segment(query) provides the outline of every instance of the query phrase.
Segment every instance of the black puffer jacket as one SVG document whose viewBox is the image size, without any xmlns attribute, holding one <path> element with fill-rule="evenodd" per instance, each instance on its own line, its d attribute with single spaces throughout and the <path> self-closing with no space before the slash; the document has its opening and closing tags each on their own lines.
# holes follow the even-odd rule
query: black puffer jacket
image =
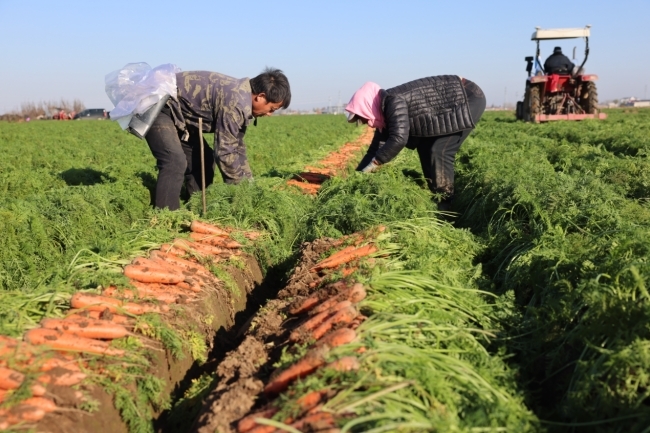
<svg viewBox="0 0 650 433">
<path fill-rule="evenodd" d="M 377 131 L 373 140 L 383 142 L 375 157 L 382 164 L 389 162 L 406 146 L 410 137 L 429 137 L 450 134 L 475 127 L 468 105 L 467 96 L 460 77 L 451 75 L 428 77 L 412 81 L 390 89 L 380 91 L 382 111 L 384 115 L 385 127 L 381 132 Z"/>
</svg>

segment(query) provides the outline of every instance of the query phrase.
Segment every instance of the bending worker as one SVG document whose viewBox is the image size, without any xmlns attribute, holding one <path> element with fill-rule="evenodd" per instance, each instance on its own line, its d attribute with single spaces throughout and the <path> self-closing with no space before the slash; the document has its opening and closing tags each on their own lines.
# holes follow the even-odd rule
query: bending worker
<svg viewBox="0 0 650 433">
<path fill-rule="evenodd" d="M 438 202 L 438 210 L 449 210 L 454 194 L 454 166 L 455 156 L 461 145 L 473 129 L 485 110 L 486 100 L 483 91 L 473 82 L 455 75 L 442 75 L 423 78 L 384 90 L 377 84 L 368 81 L 355 93 L 346 107 L 349 122 L 358 121 L 376 129 L 370 147 L 357 168 L 360 172 L 372 172 L 390 161 L 404 148 L 417 149 L 423 173 L 431 192 L 442 198 Z"/>
<path fill-rule="evenodd" d="M 561 47 L 555 47 L 552 55 L 547 58 L 544 64 L 544 70 L 546 74 L 571 74 L 573 70 L 575 65 L 562 53 Z"/>
<path fill-rule="evenodd" d="M 279 69 L 267 69 L 253 79 L 237 79 L 215 72 L 201 71 L 179 72 L 176 76 L 178 91 L 177 100 L 171 98 L 155 120 L 145 138 L 156 160 L 159 171 L 156 187 L 155 207 L 176 210 L 180 208 L 180 193 L 184 181 L 189 195 L 201 190 L 200 146 L 204 146 L 205 160 L 206 187 L 211 184 L 214 175 L 213 166 L 215 161 L 225 183 L 235 184 L 245 179 L 253 179 L 246 154 L 246 146 L 243 139 L 251 119 L 269 115 L 281 108 L 288 108 L 291 98 L 290 86 L 287 78 Z M 200 117 L 204 133 L 214 132 L 214 156 L 206 142 L 200 143 L 198 127 Z"/>
</svg>

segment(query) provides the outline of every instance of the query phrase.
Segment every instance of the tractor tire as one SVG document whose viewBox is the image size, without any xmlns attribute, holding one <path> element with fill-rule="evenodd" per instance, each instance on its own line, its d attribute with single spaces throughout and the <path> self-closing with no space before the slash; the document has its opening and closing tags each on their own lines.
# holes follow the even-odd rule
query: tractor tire
<svg viewBox="0 0 650 433">
<path fill-rule="evenodd" d="M 529 120 L 534 122 L 537 116 L 541 114 L 542 110 L 540 90 L 540 86 L 530 86 L 529 103 Z"/>
<path fill-rule="evenodd" d="M 596 83 L 590 81 L 583 84 L 581 96 L 580 101 L 581 108 L 585 111 L 586 114 L 598 114 L 598 96 L 596 87 Z"/>
<path fill-rule="evenodd" d="M 515 109 L 516 119 L 519 120 L 523 120 L 524 116 L 523 110 L 524 112 L 524 110 L 522 101 L 517 101 L 516 104 L 516 111 Z"/>
</svg>

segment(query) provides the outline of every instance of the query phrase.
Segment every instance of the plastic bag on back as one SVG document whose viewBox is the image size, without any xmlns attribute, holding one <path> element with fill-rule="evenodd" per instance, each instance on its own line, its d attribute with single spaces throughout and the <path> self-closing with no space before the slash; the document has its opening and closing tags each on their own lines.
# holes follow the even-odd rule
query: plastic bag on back
<svg viewBox="0 0 650 433">
<path fill-rule="evenodd" d="M 110 119 L 118 122 L 123 129 L 127 129 L 134 115 L 143 114 L 150 108 L 158 103 L 167 95 L 177 98 L 176 73 L 181 71 L 175 64 L 165 64 L 152 68 L 146 63 L 131 63 L 120 69 L 107 74 L 105 78 L 105 91 L 115 107 L 110 112 Z"/>
</svg>

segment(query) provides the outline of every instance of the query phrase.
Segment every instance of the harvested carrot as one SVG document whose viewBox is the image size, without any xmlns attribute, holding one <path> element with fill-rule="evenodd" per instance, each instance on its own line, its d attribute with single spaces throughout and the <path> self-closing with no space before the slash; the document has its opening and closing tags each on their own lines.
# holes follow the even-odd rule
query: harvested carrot
<svg viewBox="0 0 650 433">
<path fill-rule="evenodd" d="M 186 251 L 194 252 L 200 255 L 215 256 L 226 255 L 230 256 L 234 252 L 226 248 L 221 248 L 201 243 L 189 241 L 184 239 L 178 238 L 174 240 L 174 245 Z"/>
<path fill-rule="evenodd" d="M 302 378 L 312 373 L 325 364 L 322 353 L 318 352 L 311 352 L 291 366 L 277 374 L 264 388 L 264 393 L 270 395 L 279 393 L 285 390 L 291 383 L 297 379 Z"/>
<path fill-rule="evenodd" d="M 311 309 L 311 314 L 316 314 L 327 310 L 331 308 L 339 302 L 344 300 L 348 300 L 352 303 L 357 303 L 364 299 L 366 295 L 366 292 L 361 283 L 355 283 L 352 288 L 343 291 L 336 296 L 325 301 Z"/>
<path fill-rule="evenodd" d="M 76 371 L 81 371 L 77 360 L 66 360 L 58 357 L 54 357 L 43 359 L 43 357 L 39 357 L 30 365 L 36 366 L 40 372 L 46 372 L 56 368 L 62 368 L 67 370 Z"/>
<path fill-rule="evenodd" d="M 151 298 L 155 299 L 161 302 L 168 303 L 166 304 L 176 303 L 178 299 L 178 295 L 160 290 L 156 290 L 155 288 L 143 288 L 135 291 L 127 289 L 120 290 L 113 286 L 109 286 L 102 291 L 102 295 L 122 299 Z M 159 284 L 157 283 L 148 283 L 151 284 Z"/>
<path fill-rule="evenodd" d="M 267 425 L 257 425 L 257 426 L 250 430 L 248 430 L 248 433 L 273 433 L 277 431 L 276 427 Z"/>
<path fill-rule="evenodd" d="M 323 269 L 330 269 L 335 268 L 341 265 L 374 253 L 378 251 L 378 249 L 373 244 L 369 244 L 364 246 L 359 247 L 340 256 L 338 256 L 334 259 L 326 260 L 315 265 L 311 270 L 319 271 Z"/>
<path fill-rule="evenodd" d="M 322 301 L 328 299 L 333 299 L 333 297 L 345 291 L 349 290 L 346 284 L 342 282 L 339 282 L 330 284 L 309 296 L 309 297 L 299 300 L 291 304 L 288 309 L 290 314 L 300 314 L 310 310 Z M 332 303 L 327 308 L 320 310 L 323 311 L 339 302 L 337 301 Z"/>
<path fill-rule="evenodd" d="M 255 418 L 263 418 L 268 419 L 277 413 L 279 409 L 273 407 L 273 408 L 266 409 L 252 414 L 248 415 L 240 420 L 237 425 L 237 429 L 238 433 L 245 433 L 260 425 L 255 420 Z"/>
<path fill-rule="evenodd" d="M 76 310 L 79 311 L 65 317 L 66 320 L 84 321 L 90 319 L 98 320 L 102 320 L 124 325 L 130 323 L 130 319 L 126 316 L 111 313 L 109 310 L 105 309 L 100 311 L 96 310 L 88 311 L 90 310 Z"/>
<path fill-rule="evenodd" d="M 12 369 L 4 367 L 0 367 L 0 389 L 7 390 L 13 390 L 19 388 L 23 382 L 25 378 L 24 374 Z M 33 396 L 40 396 L 44 395 L 46 391 L 44 387 L 37 384 L 33 384 L 29 386 Z"/>
<path fill-rule="evenodd" d="M 346 308 L 352 305 L 351 301 L 346 300 L 336 304 L 327 310 L 313 316 L 302 324 L 291 333 L 289 339 L 290 341 L 295 342 L 309 336 L 309 332 L 320 325 L 329 317 L 341 309 Z"/>
<path fill-rule="evenodd" d="M 353 356 L 347 356 L 339 359 L 328 364 L 327 364 L 326 368 L 334 369 L 335 371 L 342 372 L 346 372 L 358 370 L 361 367 L 357 358 Z"/>
<path fill-rule="evenodd" d="M 227 236 L 230 234 L 223 229 L 211 224 L 203 222 L 197 220 L 193 220 L 190 226 L 190 231 L 197 233 L 217 235 Z"/>
<path fill-rule="evenodd" d="M 142 282 L 153 283 L 176 284 L 184 280 L 184 278 L 182 274 L 165 269 L 144 266 L 132 265 L 128 265 L 124 267 L 123 272 L 126 277 Z"/>
<path fill-rule="evenodd" d="M 333 260 L 336 260 L 355 250 L 357 248 L 353 245 L 345 247 L 341 250 L 334 253 L 330 256 L 317 263 L 315 267 L 323 266 L 322 265 L 327 263 Z"/>
<path fill-rule="evenodd" d="M 311 336 L 316 340 L 320 339 L 323 335 L 332 329 L 336 325 L 343 324 L 347 324 L 353 321 L 358 314 L 357 310 L 353 306 L 349 306 L 340 310 L 335 314 L 313 330 Z"/>
<path fill-rule="evenodd" d="M 166 293 L 175 295 L 180 296 L 192 296 L 194 295 L 189 293 L 180 287 L 179 286 L 181 283 L 170 285 L 172 284 L 152 283 L 144 283 L 132 280 L 131 279 L 130 284 L 134 286 L 139 294 L 156 293 Z"/>
<path fill-rule="evenodd" d="M 86 374 L 82 372 L 78 371 L 73 371 L 67 370 L 60 368 L 55 369 L 55 370 L 45 374 L 41 375 L 36 379 L 43 384 L 50 384 L 60 386 L 72 386 L 78 384 L 86 378 Z"/>
<path fill-rule="evenodd" d="M 169 307 L 165 305 L 140 304 L 125 302 L 109 297 L 78 292 L 72 296 L 70 303 L 73 308 L 82 308 L 93 311 L 98 311 L 102 312 L 106 310 L 113 313 L 123 310 L 131 314 L 138 315 L 149 313 L 159 313 L 169 311 Z"/>
<path fill-rule="evenodd" d="M 75 334 L 82 337 L 104 339 L 113 339 L 126 337 L 129 333 L 125 327 L 119 324 L 112 323 L 105 321 L 96 320 L 78 321 L 61 319 L 45 318 L 40 323 L 43 328 L 57 330 Z"/>
<path fill-rule="evenodd" d="M 187 281 L 182 282 L 177 284 L 177 286 L 185 290 L 188 290 L 197 293 L 202 292 L 202 288 L 200 284 L 197 281 L 193 280 L 189 280 L 189 282 Z"/>
<path fill-rule="evenodd" d="M 200 243 L 210 245 L 217 247 L 230 248 L 230 249 L 239 248 L 243 245 L 235 241 L 225 237 L 214 235 L 209 235 L 197 233 L 190 233 L 190 238 Z"/>
<path fill-rule="evenodd" d="M 248 232 L 244 232 L 244 236 L 248 239 L 252 241 L 254 241 L 258 239 L 262 234 L 263 233 L 252 231 Z"/>
<path fill-rule="evenodd" d="M 43 410 L 48 413 L 58 410 L 56 404 L 51 400 L 47 398 L 41 397 L 32 397 L 20 402 L 23 404 L 31 406 L 36 407 Z"/>
<path fill-rule="evenodd" d="M 5 429 L 10 426 L 22 423 L 32 423 L 40 421 L 46 415 L 46 411 L 40 408 L 31 405 L 19 404 L 8 409 L 0 409 L 0 429 Z"/>
<path fill-rule="evenodd" d="M 77 336 L 60 331 L 40 328 L 36 328 L 28 331 L 24 334 L 24 340 L 32 344 L 48 346 L 56 350 L 64 350 L 82 352 L 104 355 L 119 356 L 124 355 L 124 350 L 111 348 L 108 343 L 98 340 Z"/>
<path fill-rule="evenodd" d="M 135 257 L 131 262 L 131 264 L 138 266 L 144 266 L 154 268 L 166 269 L 168 268 L 167 264 L 163 263 L 164 264 L 158 263 L 150 259 L 143 257 Z"/>
<path fill-rule="evenodd" d="M 328 394 L 328 390 L 319 390 L 317 391 L 313 391 L 306 394 L 296 400 L 296 404 L 297 404 L 300 410 L 300 415 L 314 408 L 319 404 L 326 398 Z"/>
<path fill-rule="evenodd" d="M 180 257 L 185 255 L 186 251 L 180 248 L 174 246 L 170 244 L 162 244 L 160 248 L 160 251 Z"/>
<path fill-rule="evenodd" d="M 354 330 L 347 328 L 340 328 L 326 335 L 318 341 L 317 345 L 318 347 L 323 346 L 323 347 L 332 348 L 347 344 L 353 341 L 356 337 L 356 333 Z"/>
<path fill-rule="evenodd" d="M 154 250 L 150 252 L 150 257 L 153 259 L 160 259 L 166 261 L 171 264 L 175 265 L 184 269 L 202 274 L 212 275 L 208 269 L 202 265 L 185 259 L 180 258 L 172 254 L 166 253 L 164 251 Z"/>
<path fill-rule="evenodd" d="M 291 424 L 291 427 L 301 431 L 322 431 L 328 428 L 332 428 L 336 427 L 336 422 L 334 417 L 331 413 L 327 412 L 318 412 L 308 415 L 301 419 Z"/>
</svg>

